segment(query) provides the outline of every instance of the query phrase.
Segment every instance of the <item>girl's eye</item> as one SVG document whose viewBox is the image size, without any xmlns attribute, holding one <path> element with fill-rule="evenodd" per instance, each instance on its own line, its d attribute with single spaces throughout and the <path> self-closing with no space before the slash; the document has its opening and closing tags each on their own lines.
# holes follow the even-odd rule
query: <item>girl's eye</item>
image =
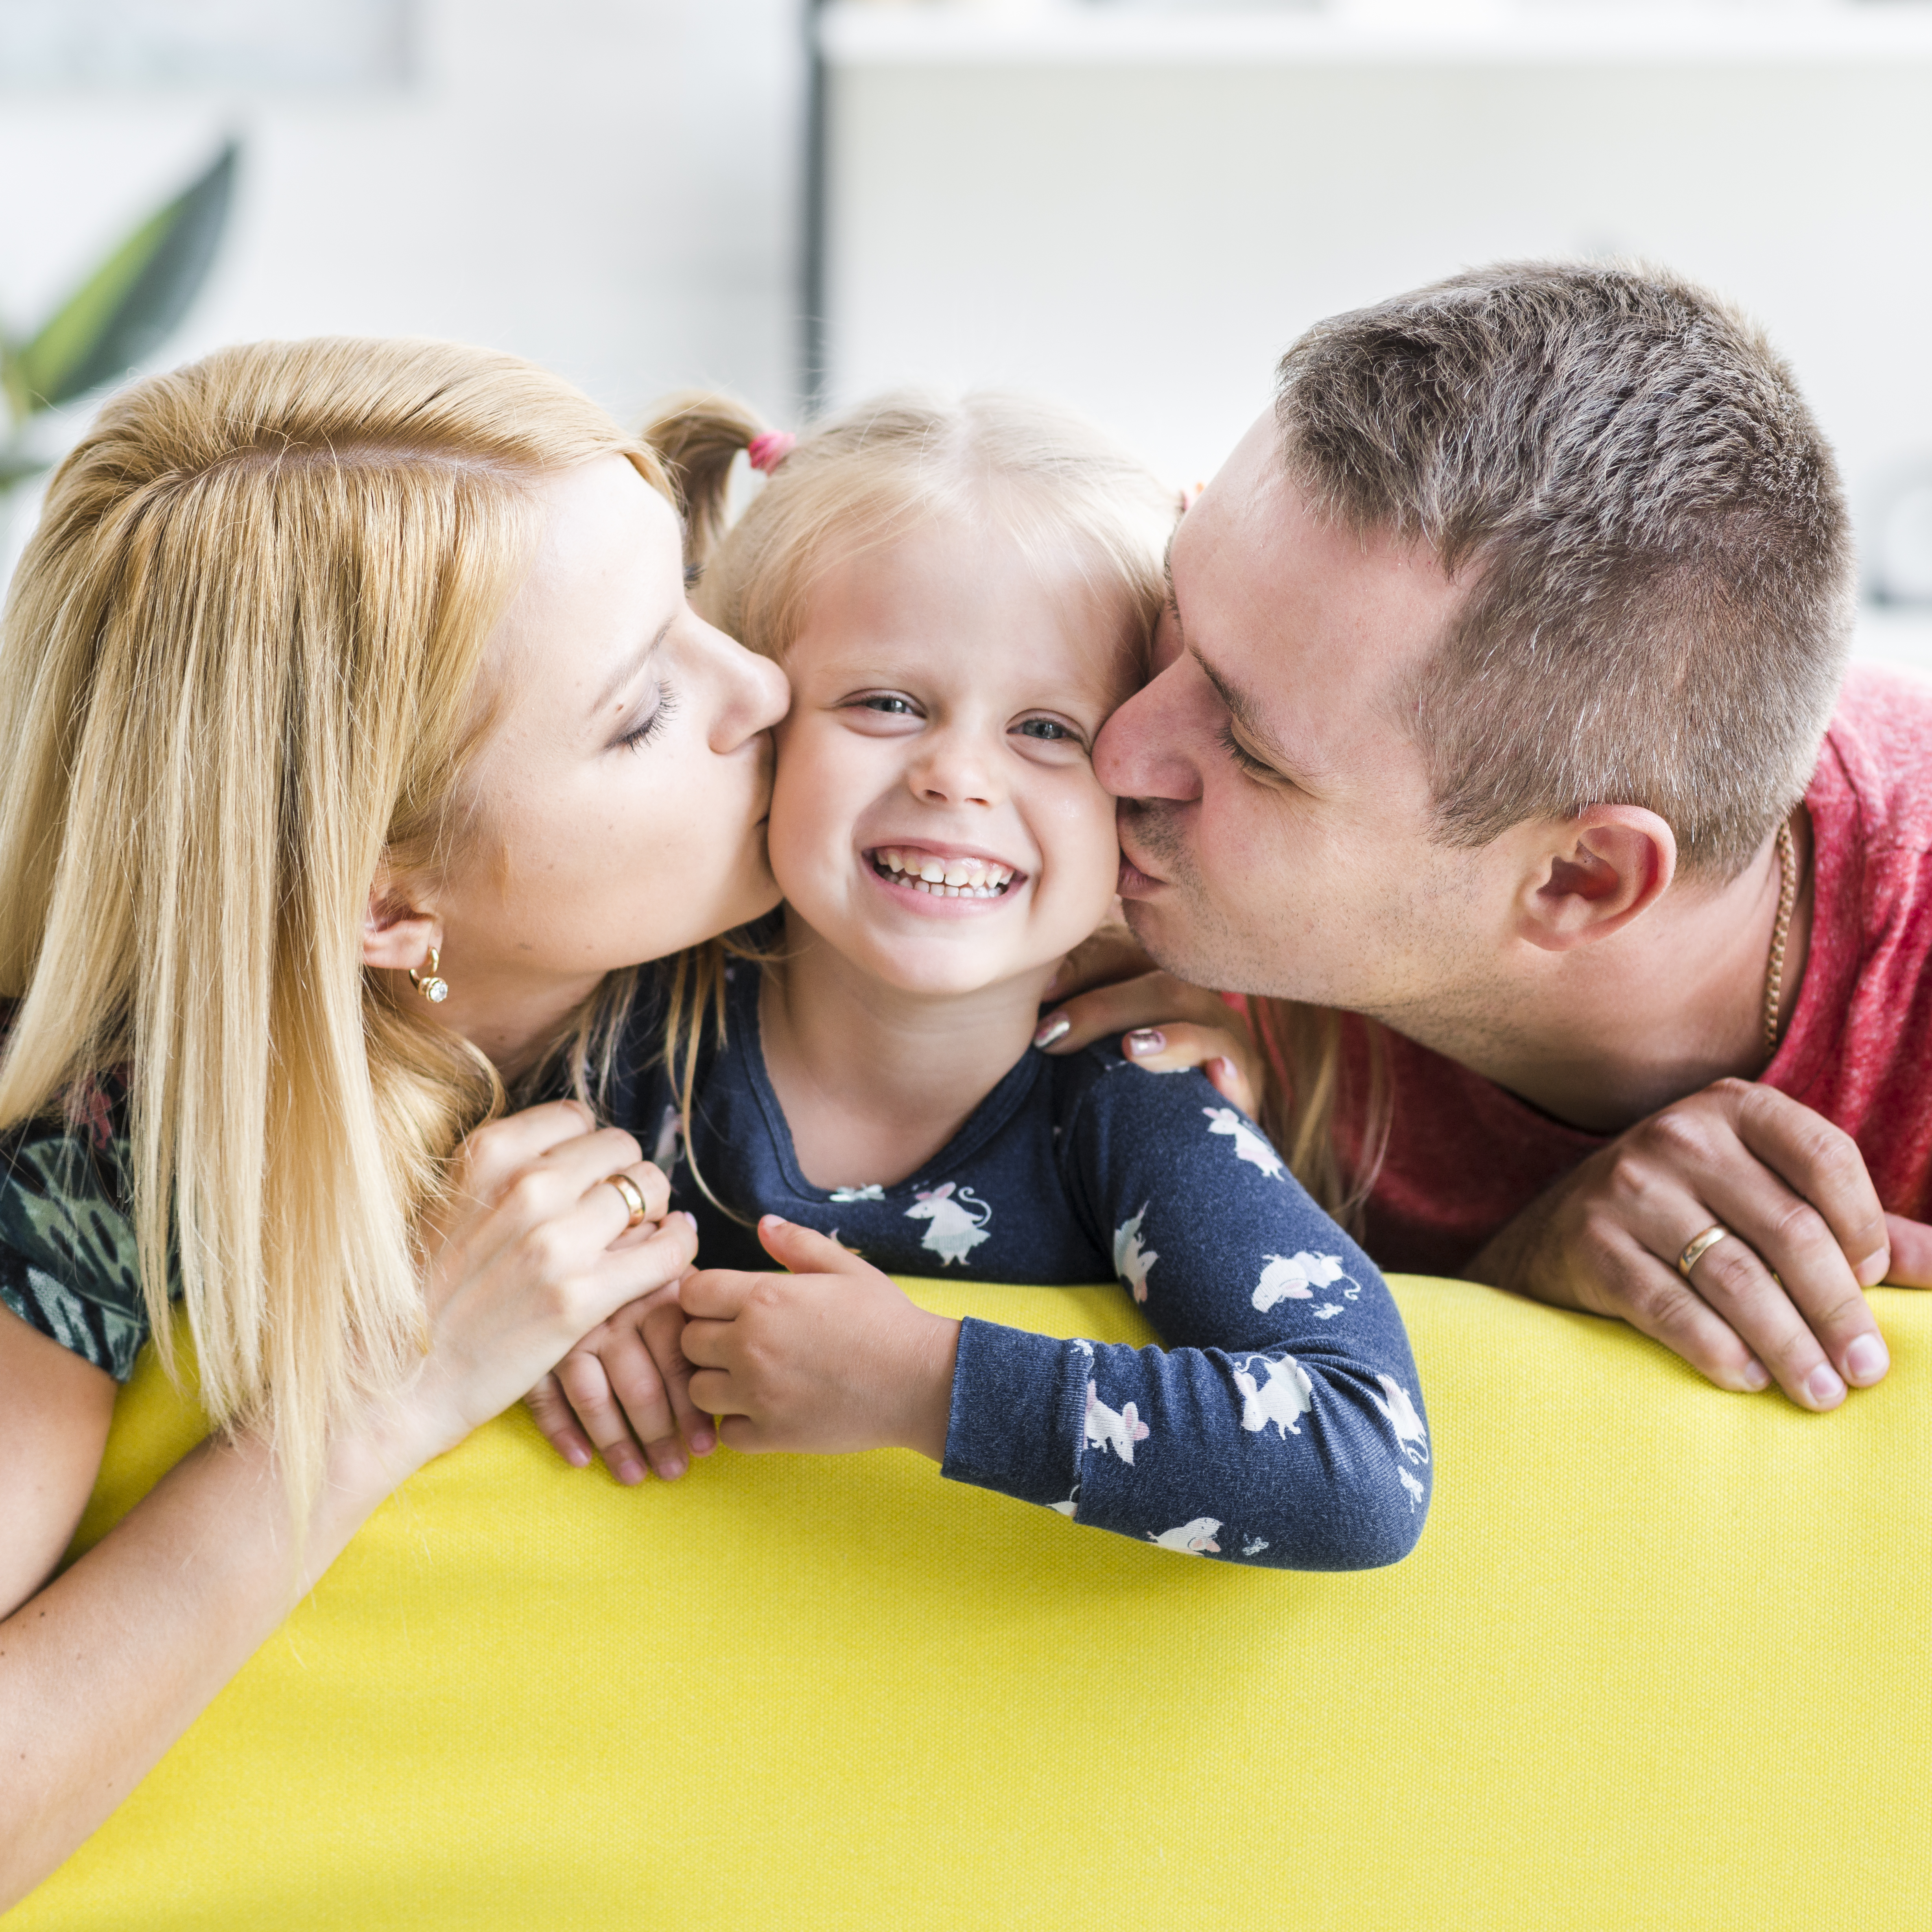
<svg viewBox="0 0 1932 1932">
<path fill-rule="evenodd" d="M 895 694 L 879 694 L 867 697 L 861 700 L 862 707 L 888 715 L 902 716 L 915 716 L 918 714 L 910 700 Z"/>
<path fill-rule="evenodd" d="M 661 683 L 657 692 L 657 700 L 649 717 L 621 736 L 619 743 L 626 748 L 640 749 L 658 736 L 676 710 L 676 696 L 668 686 Z"/>
<path fill-rule="evenodd" d="M 1044 742 L 1078 742 L 1078 734 L 1066 724 L 1050 718 L 1036 717 L 1023 719 L 1013 728 L 1017 734 Z"/>
</svg>

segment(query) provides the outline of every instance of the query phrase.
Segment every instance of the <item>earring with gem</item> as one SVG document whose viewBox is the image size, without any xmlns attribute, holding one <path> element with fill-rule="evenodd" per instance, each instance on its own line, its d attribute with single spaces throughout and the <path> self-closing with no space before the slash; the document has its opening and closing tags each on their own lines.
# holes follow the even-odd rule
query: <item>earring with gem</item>
<svg viewBox="0 0 1932 1932">
<path fill-rule="evenodd" d="M 447 981 L 440 975 L 440 950 L 432 946 L 429 950 L 427 965 L 421 970 L 412 968 L 408 970 L 408 976 L 412 985 L 422 996 L 433 1004 L 440 1004 L 448 998 L 449 988 Z"/>
</svg>

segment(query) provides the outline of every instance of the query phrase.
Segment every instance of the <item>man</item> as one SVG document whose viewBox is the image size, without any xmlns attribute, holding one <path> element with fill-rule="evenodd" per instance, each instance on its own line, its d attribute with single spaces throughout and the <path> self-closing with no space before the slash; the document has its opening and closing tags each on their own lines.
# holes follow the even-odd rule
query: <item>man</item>
<svg viewBox="0 0 1932 1932">
<path fill-rule="evenodd" d="M 1389 1268 L 1455 1272 L 1631 1322 L 1728 1388 L 1781 1388 L 1805 1407 L 1829 1409 L 1888 1365 L 1863 1286 L 1932 1279 L 1932 692 L 1864 674 L 1844 684 L 1854 565 L 1833 459 L 1785 368 L 1748 324 L 1703 293 L 1670 278 L 1604 268 L 1518 264 L 1478 272 L 1316 327 L 1283 358 L 1276 400 L 1177 530 L 1159 675 L 1106 727 L 1096 763 L 1122 802 L 1123 896 L 1133 932 L 1161 966 L 1195 982 L 1346 1010 L 1334 1144 L 1365 1186 L 1366 1245 Z M 1122 1021 L 1126 1007 L 1090 994 L 1065 1048 Z"/>
</svg>

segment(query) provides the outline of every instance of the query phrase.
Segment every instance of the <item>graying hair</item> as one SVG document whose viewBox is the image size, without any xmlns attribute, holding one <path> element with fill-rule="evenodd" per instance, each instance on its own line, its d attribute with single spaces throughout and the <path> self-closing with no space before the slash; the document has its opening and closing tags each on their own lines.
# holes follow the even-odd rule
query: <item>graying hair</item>
<svg viewBox="0 0 1932 1932">
<path fill-rule="evenodd" d="M 1437 835 L 1450 845 L 1476 848 L 1528 818 L 1568 819 L 1594 803 L 1640 804 L 1671 824 L 1685 874 L 1734 877 L 1803 794 L 1841 680 L 1849 644 L 1856 566 L 1834 459 L 1786 365 L 1754 325 L 1711 295 L 1668 274 L 1634 267 L 1529 262 L 1488 266 L 1316 326 L 1290 349 L 1278 367 L 1276 414 L 1290 475 L 1319 512 L 1355 528 L 1420 540 L 1470 592 L 1407 696 L 1432 782 Z"/>
</svg>

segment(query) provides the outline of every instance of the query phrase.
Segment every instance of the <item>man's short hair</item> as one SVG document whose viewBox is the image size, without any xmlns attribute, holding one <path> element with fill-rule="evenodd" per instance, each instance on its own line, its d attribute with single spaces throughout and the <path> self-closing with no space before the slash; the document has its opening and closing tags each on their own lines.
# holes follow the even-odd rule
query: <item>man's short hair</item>
<svg viewBox="0 0 1932 1932">
<path fill-rule="evenodd" d="M 1493 266 L 1316 326 L 1280 362 L 1276 408 L 1290 474 L 1321 514 L 1424 543 L 1471 592 L 1406 698 L 1430 775 L 1439 836 L 1473 848 L 1529 818 L 1568 819 L 1594 803 L 1641 804 L 1672 824 L 1685 872 L 1727 878 L 1741 869 L 1804 791 L 1844 670 L 1851 622 L 1854 566 L 1846 514 L 1833 457 L 1786 366 L 1756 328 L 1713 296 L 1668 274 L 1614 266 L 1529 263 Z"/>
</svg>

